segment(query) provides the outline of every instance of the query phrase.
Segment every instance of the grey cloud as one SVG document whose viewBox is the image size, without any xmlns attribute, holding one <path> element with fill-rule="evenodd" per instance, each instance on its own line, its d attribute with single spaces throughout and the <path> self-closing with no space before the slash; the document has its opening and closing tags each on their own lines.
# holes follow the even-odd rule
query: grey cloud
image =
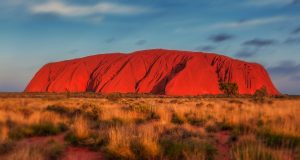
<svg viewBox="0 0 300 160">
<path fill-rule="evenodd" d="M 110 39 L 106 39 L 105 42 L 108 43 L 108 44 L 113 42 L 117 40 L 114 38 L 108 38 Z"/>
<path fill-rule="evenodd" d="M 290 33 L 294 34 L 296 34 L 300 33 L 300 27 L 299 27 L 295 29 Z"/>
<path fill-rule="evenodd" d="M 246 47 L 248 48 L 244 48 L 239 51 L 235 54 L 236 57 L 241 58 L 248 58 L 252 57 L 257 54 L 257 52 L 260 50 L 257 48 L 250 48 Z"/>
<path fill-rule="evenodd" d="M 300 64 L 297 64 L 293 61 L 284 61 L 279 64 L 279 65 L 271 67 L 268 68 L 269 72 L 272 74 L 280 75 L 284 75 L 289 74 L 287 75 L 297 74 L 299 73 L 300 75 Z"/>
<path fill-rule="evenodd" d="M 300 37 L 292 38 L 294 37 L 290 38 L 289 38 L 284 41 L 285 44 L 299 44 L 300 42 Z"/>
<path fill-rule="evenodd" d="M 267 69 L 269 72 L 277 87 L 284 93 L 295 94 L 299 94 L 300 92 L 300 64 L 293 61 L 284 61 L 279 64 L 275 66 L 268 67 Z"/>
<path fill-rule="evenodd" d="M 229 34 L 223 33 L 219 33 L 221 34 L 214 35 L 210 37 L 209 36 L 209 40 L 210 40 L 217 43 L 220 42 L 226 41 L 234 38 L 234 36 Z"/>
<path fill-rule="evenodd" d="M 148 42 L 145 40 L 140 40 L 136 42 L 137 43 L 135 44 L 140 46 L 146 44 Z"/>
<path fill-rule="evenodd" d="M 293 0 L 292 4 L 300 4 L 300 0 Z"/>
<path fill-rule="evenodd" d="M 254 39 L 244 42 L 243 45 L 248 46 L 261 47 L 268 46 L 276 44 L 277 41 L 276 40 L 268 39 L 261 39 L 255 38 L 257 39 Z"/>
<path fill-rule="evenodd" d="M 249 58 L 254 56 L 259 52 L 262 47 L 273 45 L 277 43 L 277 41 L 272 39 L 264 39 L 254 38 L 256 39 L 249 40 L 242 43 L 242 49 L 235 54 L 236 57 L 241 58 Z"/>
<path fill-rule="evenodd" d="M 297 75 L 290 78 L 295 81 L 300 81 L 300 75 Z"/>
<path fill-rule="evenodd" d="M 216 49 L 216 47 L 214 46 L 208 45 L 204 45 L 206 46 L 200 46 L 195 49 L 195 50 L 200 51 L 212 51 Z"/>
<path fill-rule="evenodd" d="M 74 50 L 69 50 L 68 53 L 73 55 L 78 53 L 80 51 L 77 49 L 72 49 Z"/>
</svg>

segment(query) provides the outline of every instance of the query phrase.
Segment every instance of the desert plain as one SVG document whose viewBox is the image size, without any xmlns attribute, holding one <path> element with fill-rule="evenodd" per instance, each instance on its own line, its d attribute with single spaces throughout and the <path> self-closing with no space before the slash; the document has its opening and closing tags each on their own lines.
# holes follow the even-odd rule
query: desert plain
<svg viewBox="0 0 300 160">
<path fill-rule="evenodd" d="M 129 95 L 111 94 L 107 95 L 93 94 L 59 94 L 1 93 L 0 98 L 0 159 L 7 160 L 50 160 L 60 159 L 64 160 L 83 159 L 117 159 L 138 160 L 142 159 L 155 160 L 203 160 L 300 160 L 300 97 L 259 97 L 247 96 L 243 97 L 205 96 L 181 97 L 146 95 Z"/>
</svg>

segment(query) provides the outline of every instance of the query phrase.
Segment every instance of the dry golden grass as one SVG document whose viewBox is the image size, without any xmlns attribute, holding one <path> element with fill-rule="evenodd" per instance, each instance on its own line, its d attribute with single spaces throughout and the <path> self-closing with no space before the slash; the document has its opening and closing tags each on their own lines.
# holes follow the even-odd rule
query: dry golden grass
<svg viewBox="0 0 300 160">
<path fill-rule="evenodd" d="M 21 133 L 27 134 L 31 137 L 38 135 L 47 135 L 47 131 L 53 134 L 72 133 L 76 136 L 67 139 L 69 145 L 77 145 L 99 151 L 106 155 L 108 159 L 201 159 L 218 158 L 220 154 L 225 154 L 227 158 L 236 160 L 265 159 L 296 159 L 300 151 L 300 99 L 268 99 L 263 103 L 254 101 L 250 98 L 154 98 L 121 98 L 117 100 L 101 98 L 97 99 L 89 98 L 62 98 L 58 99 L 36 98 L 6 98 L 0 99 L 0 159 L 7 157 L 11 159 L 42 159 L 46 156 L 32 146 L 26 146 L 19 150 L 11 149 L 12 153 L 2 144 L 11 140 L 18 144 L 18 140 L 12 138 L 13 131 L 23 126 L 29 126 L 30 134 L 27 128 L 23 128 Z M 224 145 L 217 140 L 216 135 L 224 132 L 229 135 Z M 68 126 L 68 130 L 58 131 L 55 127 L 62 125 Z M 55 126 L 44 126 L 46 122 L 50 122 Z M 50 110 L 47 106 L 54 106 Z M 28 136 L 19 136 L 23 139 Z"/>
<path fill-rule="evenodd" d="M 81 138 L 87 138 L 89 135 L 89 129 L 90 131 L 88 122 L 84 117 L 80 116 L 76 116 L 74 120 L 74 122 L 72 127 L 74 134 L 75 132 L 76 137 Z"/>
</svg>

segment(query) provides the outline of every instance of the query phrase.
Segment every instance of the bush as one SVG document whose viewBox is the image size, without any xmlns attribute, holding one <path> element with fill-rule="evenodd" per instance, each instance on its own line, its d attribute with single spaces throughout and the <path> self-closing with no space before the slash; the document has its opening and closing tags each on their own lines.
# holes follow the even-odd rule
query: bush
<svg viewBox="0 0 300 160">
<path fill-rule="evenodd" d="M 94 134 L 90 134 L 87 138 L 80 138 L 76 136 L 73 132 L 71 132 L 67 134 L 64 139 L 69 143 L 74 146 L 88 147 L 89 149 L 96 150 L 100 149 L 101 147 L 106 145 L 107 143 L 108 145 L 108 139 L 107 135 Z"/>
<path fill-rule="evenodd" d="M 89 103 L 84 103 L 81 107 L 80 109 L 83 115 L 92 122 L 97 121 L 101 120 L 100 119 L 100 117 L 102 113 L 101 107 L 100 109 L 97 105 Z"/>
<path fill-rule="evenodd" d="M 153 112 L 154 108 L 153 107 L 149 105 L 139 104 L 134 104 L 136 105 L 131 105 L 123 109 L 126 109 L 124 110 L 134 111 L 138 112 L 145 113 Z"/>
<path fill-rule="evenodd" d="M 66 107 L 61 105 L 54 104 L 56 105 L 51 105 L 47 106 L 46 111 L 50 111 L 53 112 L 63 115 L 67 114 L 71 111 Z"/>
<path fill-rule="evenodd" d="M 113 102 L 117 102 L 122 98 L 122 94 L 120 93 L 111 93 L 105 96 L 107 100 Z"/>
<path fill-rule="evenodd" d="M 187 131 L 186 129 L 180 128 L 174 128 L 164 132 L 160 137 L 159 142 L 160 142 L 161 148 L 163 155 L 167 159 L 178 160 L 185 159 L 189 159 L 189 157 L 196 157 L 199 159 L 203 158 L 204 159 L 209 159 L 207 160 L 213 159 L 215 155 L 217 152 L 216 148 L 205 140 L 206 139 L 201 139 L 201 135 L 198 134 L 193 132 Z"/>
<path fill-rule="evenodd" d="M 233 126 L 228 123 L 224 121 L 225 122 L 220 122 L 216 123 L 219 129 L 223 131 L 232 130 L 233 128 Z"/>
<path fill-rule="evenodd" d="M 204 125 L 206 121 L 203 119 L 198 117 L 193 113 L 189 113 L 185 114 L 185 116 L 187 120 L 188 123 L 195 126 L 202 126 Z"/>
<path fill-rule="evenodd" d="M 159 120 L 160 118 L 160 117 L 156 112 L 152 111 L 150 112 L 146 115 L 146 120 Z"/>
<path fill-rule="evenodd" d="M 238 87 L 237 83 L 227 82 L 219 82 L 219 89 L 226 95 L 230 96 L 237 95 L 238 93 Z"/>
<path fill-rule="evenodd" d="M 196 103 L 195 106 L 199 108 L 204 106 L 204 103 L 202 102 L 198 103 Z"/>
<path fill-rule="evenodd" d="M 209 132 L 213 132 L 211 133 L 216 132 L 218 131 L 218 129 L 216 125 L 215 125 L 207 125 L 205 128 L 206 131 Z"/>
<path fill-rule="evenodd" d="M 263 130 L 258 132 L 257 136 L 268 146 L 273 147 L 279 147 L 296 148 L 299 144 L 300 146 L 300 137 L 290 135 L 286 135 L 282 133 L 280 133 L 282 134 L 273 132 L 269 129 L 265 129 Z"/>
<path fill-rule="evenodd" d="M 35 136 L 42 136 L 55 135 L 61 132 L 67 131 L 65 130 L 67 129 L 66 125 L 65 125 L 61 123 L 58 125 L 54 125 L 53 123 L 47 122 L 42 123 L 33 125 L 30 127 L 32 130 L 32 134 Z"/>
<path fill-rule="evenodd" d="M 184 120 L 175 113 L 172 114 L 171 122 L 175 124 L 179 124 L 180 125 L 184 123 Z"/>
<path fill-rule="evenodd" d="M 259 98 L 263 98 L 268 96 L 267 88 L 264 86 L 259 89 L 255 91 L 254 96 L 254 97 Z"/>
<path fill-rule="evenodd" d="M 111 127 L 120 126 L 124 124 L 125 122 L 121 119 L 117 117 L 114 117 L 110 120 L 102 120 L 99 122 L 101 126 L 106 127 Z"/>
<path fill-rule="evenodd" d="M 12 139 L 20 139 L 28 137 L 39 136 L 47 136 L 54 135 L 58 134 L 67 130 L 67 129 L 66 125 L 62 124 L 58 124 L 56 125 L 52 123 L 48 122 L 44 122 L 42 123 L 30 125 L 17 126 L 11 129 L 9 133 L 9 137 Z"/>
</svg>

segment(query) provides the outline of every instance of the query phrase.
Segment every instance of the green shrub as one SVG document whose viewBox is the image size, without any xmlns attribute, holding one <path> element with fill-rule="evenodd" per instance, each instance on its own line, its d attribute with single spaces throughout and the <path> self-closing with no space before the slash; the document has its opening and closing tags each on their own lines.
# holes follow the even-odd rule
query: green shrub
<svg viewBox="0 0 300 160">
<path fill-rule="evenodd" d="M 228 101 L 228 102 L 232 104 L 237 104 L 242 105 L 244 103 L 242 101 L 233 99 Z"/>
<path fill-rule="evenodd" d="M 217 151 L 216 147 L 209 143 L 205 143 L 203 144 L 205 155 L 205 159 L 208 160 L 213 160 L 215 156 L 218 152 L 218 149 Z"/>
<path fill-rule="evenodd" d="M 291 135 L 286 135 L 282 133 L 280 133 L 282 134 L 273 132 L 269 129 L 264 129 L 260 131 L 259 131 L 257 135 L 267 146 L 274 147 L 281 147 L 294 148 L 300 145 L 300 137 L 295 136 Z"/>
<path fill-rule="evenodd" d="M 262 87 L 261 88 L 256 90 L 254 94 L 254 97 L 259 98 L 263 98 L 268 96 L 267 88 L 264 86 Z"/>
<path fill-rule="evenodd" d="M 160 117 L 156 112 L 152 111 L 150 112 L 146 115 L 146 120 L 159 120 L 160 118 Z"/>
<path fill-rule="evenodd" d="M 216 148 L 205 140 L 206 139 L 202 139 L 202 136 L 197 133 L 188 131 L 186 129 L 180 128 L 172 128 L 174 129 L 167 130 L 161 135 L 159 141 L 163 155 L 166 159 L 179 160 L 184 159 L 188 159 L 188 157 L 197 157 L 201 160 L 200 156 L 207 160 L 213 159 L 217 152 Z"/>
<path fill-rule="evenodd" d="M 204 103 L 202 102 L 198 103 L 196 103 L 195 106 L 199 108 L 204 106 Z"/>
<path fill-rule="evenodd" d="M 108 139 L 107 135 L 101 134 L 91 134 L 86 138 L 80 138 L 76 136 L 73 132 L 69 132 L 71 133 L 66 134 L 65 138 L 64 136 L 65 141 L 69 143 L 74 146 L 88 147 L 88 148 L 93 150 L 97 150 L 104 146 L 108 143 Z"/>
<path fill-rule="evenodd" d="M 84 116 L 92 122 L 95 121 L 99 121 L 100 119 L 101 113 L 102 115 L 102 110 L 98 108 L 94 107 L 92 108 L 91 108 L 85 111 L 83 111 Z"/>
<path fill-rule="evenodd" d="M 182 104 L 183 102 L 177 99 L 172 99 L 174 100 L 170 100 L 170 103 L 175 104 Z"/>
<path fill-rule="evenodd" d="M 36 124 L 31 126 L 32 132 L 33 135 L 36 136 L 44 136 L 55 135 L 61 132 L 66 131 L 66 126 L 63 124 L 62 123 L 58 125 L 54 125 L 53 123 L 47 122 L 43 122 L 45 123 Z"/>
<path fill-rule="evenodd" d="M 207 125 L 205 128 L 206 131 L 209 132 L 217 132 L 218 130 L 217 126 L 215 125 Z"/>
<path fill-rule="evenodd" d="M 214 105 L 209 103 L 209 104 L 206 105 L 206 107 L 211 109 L 214 108 Z"/>
<path fill-rule="evenodd" d="M 220 130 L 224 131 L 228 130 L 232 130 L 233 128 L 234 127 L 225 121 L 222 122 L 217 122 L 216 124 Z"/>
<path fill-rule="evenodd" d="M 224 94 L 230 96 L 239 94 L 238 93 L 238 87 L 237 83 L 227 82 L 219 82 L 219 88 Z"/>
<path fill-rule="evenodd" d="M 70 109 L 66 107 L 61 105 L 56 104 L 54 105 L 50 105 L 46 107 L 46 111 L 49 111 L 57 113 L 63 115 L 68 114 L 70 111 Z"/>
<path fill-rule="evenodd" d="M 123 109 L 130 111 L 134 111 L 138 112 L 145 113 L 153 112 L 154 108 L 152 106 L 143 104 L 133 104 L 135 105 L 130 105 L 127 107 Z"/>
<path fill-rule="evenodd" d="M 104 127 L 111 127 L 120 126 L 124 124 L 125 122 L 121 119 L 117 117 L 114 117 L 110 120 L 102 120 L 100 121 L 100 125 Z"/>
<path fill-rule="evenodd" d="M 122 98 L 122 94 L 120 93 L 111 93 L 105 96 L 107 100 L 113 102 L 117 102 Z"/>
<path fill-rule="evenodd" d="M 172 123 L 181 125 L 184 124 L 184 119 L 183 119 L 180 117 L 175 113 L 173 113 L 172 116 L 171 121 Z"/>
<path fill-rule="evenodd" d="M 188 113 L 186 114 L 185 115 L 185 116 L 187 120 L 188 123 L 195 126 L 201 126 L 205 125 L 206 121 L 204 119 L 197 117 L 197 115 L 193 113 Z"/>
<path fill-rule="evenodd" d="M 43 122 L 38 124 L 28 125 L 16 126 L 12 128 L 9 132 L 9 137 L 12 139 L 20 139 L 28 137 L 39 136 L 47 136 L 54 135 L 58 134 L 67 130 L 67 126 L 61 123 L 56 125 L 52 123 L 48 122 Z"/>
</svg>

